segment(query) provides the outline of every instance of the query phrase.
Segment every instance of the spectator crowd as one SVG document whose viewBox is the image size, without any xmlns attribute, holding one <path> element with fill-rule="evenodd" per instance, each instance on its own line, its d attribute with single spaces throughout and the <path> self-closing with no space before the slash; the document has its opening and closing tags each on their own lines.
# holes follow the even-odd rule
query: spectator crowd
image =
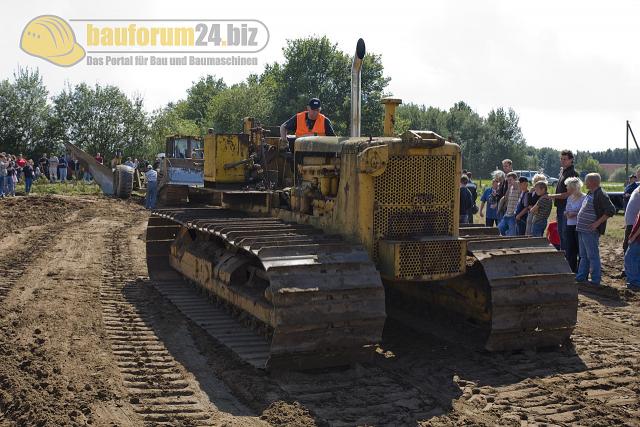
<svg viewBox="0 0 640 427">
<path fill-rule="evenodd" d="M 79 161 L 66 153 L 59 156 L 55 154 L 48 155 L 44 153 L 37 161 L 25 158 L 22 154 L 14 155 L 3 152 L 0 155 L 0 198 L 15 196 L 17 184 L 24 183 L 25 189 L 25 195 L 29 195 L 34 181 L 44 179 L 50 183 L 66 183 L 70 180 L 91 182 L 93 178 L 89 170 L 83 167 Z M 117 155 L 111 162 L 111 168 L 121 163 L 144 173 L 148 188 L 145 204 L 147 208 L 154 208 L 156 203 L 157 183 L 157 168 L 160 162 L 156 162 L 153 166 L 148 162 L 128 157 L 123 163 L 121 155 Z M 97 163 L 104 164 L 104 159 L 101 154 L 97 153 L 94 158 Z"/>
<path fill-rule="evenodd" d="M 602 274 L 599 246 L 600 236 L 604 235 L 608 219 L 615 215 L 617 209 L 601 186 L 601 176 L 597 173 L 587 173 L 582 182 L 574 168 L 574 154 L 569 150 L 563 150 L 560 156 L 561 170 L 555 192 L 550 194 L 550 185 L 545 174 L 535 174 L 531 180 L 514 172 L 511 159 L 502 160 L 502 170 L 493 171 L 491 185 L 480 194 L 480 207 L 477 206 L 477 187 L 468 171 L 464 171 L 460 181 L 460 222 L 462 226 L 473 222 L 473 215 L 477 213 L 484 220 L 487 227 L 497 227 L 501 236 L 526 236 L 543 237 L 546 229 L 548 240 L 559 250 L 563 251 L 569 265 L 579 283 L 601 284 Z M 636 181 L 637 174 L 629 177 L 629 184 L 624 190 L 625 207 L 624 270 L 619 277 L 625 277 L 629 289 L 640 290 L 640 186 Z M 556 209 L 555 217 L 551 218 L 553 205 Z"/>
</svg>

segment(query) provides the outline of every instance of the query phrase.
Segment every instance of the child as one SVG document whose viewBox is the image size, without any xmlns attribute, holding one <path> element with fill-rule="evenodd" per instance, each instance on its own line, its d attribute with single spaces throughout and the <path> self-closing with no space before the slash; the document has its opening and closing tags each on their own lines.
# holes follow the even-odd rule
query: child
<svg viewBox="0 0 640 427">
<path fill-rule="evenodd" d="M 537 204 L 530 209 L 530 213 L 533 214 L 531 229 L 531 235 L 537 237 L 542 237 L 546 228 L 548 218 L 550 215 L 552 207 L 552 200 L 544 196 L 548 195 L 547 186 L 547 180 L 536 182 L 534 189 L 538 198 Z"/>
<path fill-rule="evenodd" d="M 497 224 L 497 210 L 498 200 L 497 193 L 500 182 L 498 179 L 493 179 L 491 188 L 486 188 L 483 193 L 481 197 L 481 203 L 480 207 L 479 212 L 480 217 L 486 217 L 486 226 L 491 227 Z M 485 215 L 483 211 L 486 203 L 486 215 Z"/>
</svg>

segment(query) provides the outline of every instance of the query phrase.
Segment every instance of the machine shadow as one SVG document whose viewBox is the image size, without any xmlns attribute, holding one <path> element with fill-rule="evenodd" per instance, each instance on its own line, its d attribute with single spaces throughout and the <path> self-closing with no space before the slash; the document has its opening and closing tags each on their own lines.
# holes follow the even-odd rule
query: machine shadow
<svg viewBox="0 0 640 427">
<path fill-rule="evenodd" d="M 150 327 L 174 359 L 182 365 L 193 377 L 200 388 L 208 397 L 210 401 L 219 411 L 236 416 L 255 416 L 247 406 L 236 404 L 236 399 L 231 396 L 225 384 L 210 371 L 207 360 L 198 349 L 198 344 L 189 332 L 188 322 L 172 304 L 167 301 L 153 289 L 148 281 L 127 281 L 123 287 L 122 294 L 126 301 L 133 305 L 146 324 Z"/>
<path fill-rule="evenodd" d="M 431 392 L 416 384 L 407 376 L 399 376 L 385 365 L 384 355 L 372 347 L 370 361 L 334 368 L 303 371 L 285 371 L 266 373 L 250 366 L 196 325 L 185 318 L 172 303 L 167 300 L 152 287 L 150 281 L 137 282 L 131 281 L 124 286 L 123 295 L 140 313 L 174 359 L 185 367 L 214 405 L 221 411 L 237 416 L 260 416 L 268 418 L 270 412 L 281 411 L 284 405 L 293 414 L 297 413 L 312 417 L 320 425 L 406 425 L 448 413 L 451 403 L 460 393 L 451 380 L 446 384 L 438 383 Z M 234 399 L 241 401 L 245 410 L 233 404 Z M 225 398 L 225 390 L 233 395 Z"/>
<path fill-rule="evenodd" d="M 556 375 L 586 371 L 587 367 L 577 353 L 572 342 L 559 347 L 517 351 L 489 352 L 483 349 L 471 335 L 473 330 L 461 330 L 464 325 L 442 324 L 442 319 L 432 320 L 427 328 L 420 328 L 420 332 L 392 319 L 387 321 L 384 334 L 381 353 L 387 355 L 385 363 L 392 369 L 412 377 L 419 383 L 434 383 L 434 378 L 438 379 L 434 385 L 434 389 L 454 384 L 456 391 L 447 393 L 453 396 L 460 395 L 465 385 L 472 384 L 477 387 L 488 386 L 505 386 L 517 383 L 526 379 L 550 377 Z"/>
</svg>

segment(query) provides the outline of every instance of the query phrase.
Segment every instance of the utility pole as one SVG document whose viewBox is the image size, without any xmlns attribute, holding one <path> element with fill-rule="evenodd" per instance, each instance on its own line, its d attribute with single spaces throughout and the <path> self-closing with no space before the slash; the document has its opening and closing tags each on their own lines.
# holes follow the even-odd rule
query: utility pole
<svg viewBox="0 0 640 427">
<path fill-rule="evenodd" d="M 640 154 L 640 146 L 637 141 L 632 129 L 628 120 L 626 122 L 626 141 L 627 145 L 626 160 L 626 177 L 630 176 L 629 175 L 629 134 L 630 134 L 637 149 Z M 624 178 L 627 179 L 629 178 Z"/>
<path fill-rule="evenodd" d="M 628 178 L 629 174 L 629 122 L 627 119 L 626 124 L 626 158 L 625 179 L 625 183 Z"/>
</svg>

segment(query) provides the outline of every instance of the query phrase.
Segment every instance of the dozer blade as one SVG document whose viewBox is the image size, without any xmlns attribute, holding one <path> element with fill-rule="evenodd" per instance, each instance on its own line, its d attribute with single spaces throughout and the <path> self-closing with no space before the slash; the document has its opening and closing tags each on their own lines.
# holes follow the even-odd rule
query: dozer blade
<svg viewBox="0 0 640 427">
<path fill-rule="evenodd" d="M 157 209 L 150 218 L 147 234 L 147 255 L 150 277 L 156 287 L 190 317 L 203 326 L 213 336 L 254 366 L 267 369 L 303 369 L 349 364 L 373 353 L 367 346 L 380 341 L 385 318 L 384 290 L 379 274 L 364 248 L 346 242 L 338 236 L 326 235 L 310 226 L 286 223 L 278 219 L 254 217 L 244 213 L 217 208 Z M 179 279 L 177 272 L 230 308 L 244 324 L 251 324 L 252 328 L 238 329 L 238 322 L 221 313 L 220 307 L 197 300 L 190 286 Z M 251 329 L 261 331 L 261 335 L 251 333 Z"/>
</svg>

